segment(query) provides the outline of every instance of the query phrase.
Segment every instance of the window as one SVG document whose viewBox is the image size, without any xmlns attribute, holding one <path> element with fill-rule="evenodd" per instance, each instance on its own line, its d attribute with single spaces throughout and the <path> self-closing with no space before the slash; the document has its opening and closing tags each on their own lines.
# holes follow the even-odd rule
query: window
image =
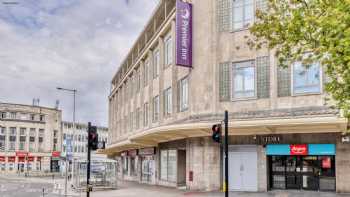
<svg viewBox="0 0 350 197">
<path fill-rule="evenodd" d="M 45 116 L 44 115 L 40 115 L 40 121 L 45 121 Z"/>
<path fill-rule="evenodd" d="M 158 49 L 156 49 L 153 54 L 153 78 L 154 78 L 158 77 L 159 73 L 160 57 L 160 53 Z"/>
<path fill-rule="evenodd" d="M 6 151 L 6 133 L 5 129 L 7 128 L 4 127 L 0 127 L 0 151 Z"/>
<path fill-rule="evenodd" d="M 149 111 L 148 113 L 149 108 L 149 104 L 147 103 L 145 103 L 144 106 L 144 115 L 143 122 L 144 126 L 147 126 L 148 124 L 148 115 Z"/>
<path fill-rule="evenodd" d="M 167 116 L 171 114 L 172 112 L 172 90 L 170 86 L 169 88 L 164 91 L 164 115 Z"/>
<path fill-rule="evenodd" d="M 172 64 L 172 40 L 171 36 L 167 36 L 165 40 L 165 66 L 167 66 L 171 64 Z"/>
<path fill-rule="evenodd" d="M 237 30 L 241 29 L 246 28 L 253 23 L 254 17 L 254 0 L 233 0 L 233 30 Z"/>
<path fill-rule="evenodd" d="M 176 182 L 177 178 L 177 151 L 175 150 L 161 150 L 160 157 L 160 179 L 166 181 L 172 182 Z"/>
<path fill-rule="evenodd" d="M 140 91 L 141 83 L 141 78 L 140 74 L 141 76 L 140 70 L 139 68 L 136 72 L 136 92 L 138 93 Z"/>
<path fill-rule="evenodd" d="M 26 128 L 20 128 L 20 139 L 19 146 L 19 150 L 25 150 L 26 142 Z"/>
<path fill-rule="evenodd" d="M 136 129 L 139 129 L 140 127 L 140 112 L 141 114 L 140 108 L 137 108 L 136 111 L 136 115 L 135 113 L 136 119 Z"/>
<path fill-rule="evenodd" d="M 297 62 L 293 64 L 293 93 L 296 94 L 321 93 L 320 80 L 321 82 L 320 75 L 320 66 L 317 62 L 311 65 L 304 65 L 300 62 Z"/>
<path fill-rule="evenodd" d="M 157 122 L 159 118 L 159 96 L 155 96 L 153 99 L 153 122 Z"/>
<path fill-rule="evenodd" d="M 180 111 L 184 111 L 188 109 L 188 77 L 186 77 L 180 81 Z"/>
<path fill-rule="evenodd" d="M 39 142 L 38 146 L 39 152 L 42 152 L 44 148 L 44 142 L 43 144 L 44 138 L 44 129 L 39 129 L 39 138 L 38 142 Z"/>
<path fill-rule="evenodd" d="M 16 132 L 16 128 L 14 127 L 10 127 L 10 136 L 9 141 L 10 141 L 9 145 L 9 149 L 10 151 L 14 151 L 16 148 L 16 137 L 17 133 Z"/>
<path fill-rule="evenodd" d="M 4 112 L 1 112 L 0 115 L 1 115 L 0 118 L 2 119 L 6 119 L 7 116 L 5 115 L 8 113 Z"/>
<path fill-rule="evenodd" d="M 16 112 L 11 112 L 10 115 L 10 119 L 16 119 Z"/>
<path fill-rule="evenodd" d="M 35 147 L 35 143 L 36 133 L 35 128 L 30 128 L 29 135 L 29 151 L 32 152 L 36 152 Z"/>
<path fill-rule="evenodd" d="M 232 84 L 233 82 L 232 88 L 233 86 L 233 99 L 248 98 L 255 97 L 255 70 L 254 61 L 244 61 L 246 62 L 241 62 L 233 64 L 233 79 Z"/>
<path fill-rule="evenodd" d="M 144 65 L 144 76 L 143 80 L 144 86 L 147 86 L 148 82 L 149 67 L 149 60 L 146 60 L 145 64 Z"/>
</svg>

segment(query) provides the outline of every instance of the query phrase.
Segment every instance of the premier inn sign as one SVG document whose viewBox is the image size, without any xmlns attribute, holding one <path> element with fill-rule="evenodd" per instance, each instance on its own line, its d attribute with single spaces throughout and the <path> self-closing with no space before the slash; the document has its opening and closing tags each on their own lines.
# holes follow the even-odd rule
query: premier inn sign
<svg viewBox="0 0 350 197">
<path fill-rule="evenodd" d="M 192 67 L 192 5 L 189 3 L 184 2 L 181 0 L 177 0 L 176 3 L 176 64 L 180 66 L 188 67 Z"/>
</svg>

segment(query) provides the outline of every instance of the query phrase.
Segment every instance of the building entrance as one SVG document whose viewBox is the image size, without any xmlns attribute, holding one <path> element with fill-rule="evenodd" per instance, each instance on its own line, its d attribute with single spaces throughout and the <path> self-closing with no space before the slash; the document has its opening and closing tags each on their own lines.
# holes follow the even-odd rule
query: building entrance
<svg viewBox="0 0 350 197">
<path fill-rule="evenodd" d="M 269 156 L 270 170 L 270 184 L 272 189 L 295 189 L 312 190 L 319 191 L 317 190 L 328 191 L 335 191 L 335 156 Z"/>
</svg>

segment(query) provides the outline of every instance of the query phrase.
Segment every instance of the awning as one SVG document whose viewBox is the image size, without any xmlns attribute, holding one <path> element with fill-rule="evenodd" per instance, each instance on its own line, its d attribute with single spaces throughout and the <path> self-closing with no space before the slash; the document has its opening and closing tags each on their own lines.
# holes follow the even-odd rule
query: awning
<svg viewBox="0 0 350 197">
<path fill-rule="evenodd" d="M 237 120 L 233 120 L 229 121 L 229 135 L 254 135 L 277 134 L 300 133 L 337 133 L 346 131 L 347 123 L 347 119 L 333 116 L 331 117 L 327 116 L 323 117 L 317 117 L 287 118 L 281 119 L 277 118 L 273 119 Z M 159 143 L 187 138 L 211 136 L 212 131 L 211 130 L 212 125 L 220 122 L 199 122 L 197 123 L 176 124 L 161 126 L 143 131 L 130 136 L 127 139 L 117 143 L 110 145 L 104 150 L 99 151 L 99 153 L 108 154 L 108 155 L 117 154 L 123 151 L 131 149 L 137 149 L 147 147 L 156 147 Z"/>
</svg>

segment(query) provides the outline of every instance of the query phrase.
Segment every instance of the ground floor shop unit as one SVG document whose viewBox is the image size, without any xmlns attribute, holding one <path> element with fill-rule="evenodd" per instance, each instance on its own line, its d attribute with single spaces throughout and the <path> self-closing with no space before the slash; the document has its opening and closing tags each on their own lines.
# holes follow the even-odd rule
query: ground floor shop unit
<svg viewBox="0 0 350 197">
<path fill-rule="evenodd" d="M 246 135 L 229 136 L 229 179 L 228 190 L 235 191 L 263 192 L 270 190 L 306 190 L 340 192 L 349 192 L 350 168 L 350 144 L 341 141 L 341 133 L 296 133 L 292 134 L 280 134 Z M 118 163 L 118 178 L 125 180 L 130 180 L 148 184 L 185 188 L 191 190 L 213 191 L 222 189 L 224 181 L 224 160 L 223 150 L 219 143 L 214 142 L 210 137 L 195 137 L 161 143 L 154 147 L 127 150 L 116 156 Z"/>
</svg>

